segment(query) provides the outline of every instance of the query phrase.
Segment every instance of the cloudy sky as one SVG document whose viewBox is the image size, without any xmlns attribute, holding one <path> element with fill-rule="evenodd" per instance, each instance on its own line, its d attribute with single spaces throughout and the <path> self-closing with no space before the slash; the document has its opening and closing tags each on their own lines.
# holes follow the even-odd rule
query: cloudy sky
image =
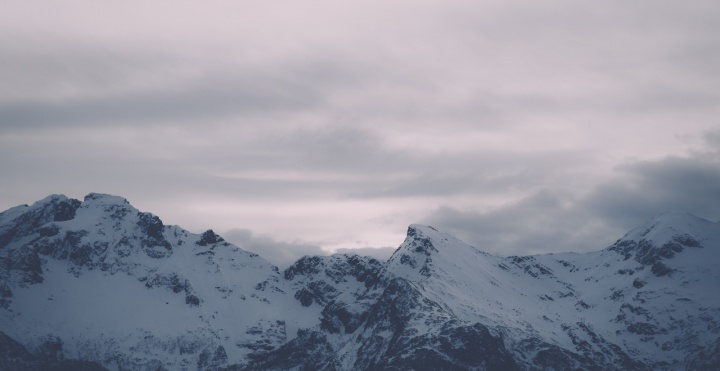
<svg viewBox="0 0 720 371">
<path fill-rule="evenodd" d="M 502 255 L 601 249 L 647 218 L 665 211 L 687 211 L 711 220 L 720 220 L 720 4 L 716 1 L 500 1 L 287 1 L 139 2 L 55 1 L 9 2 L 0 15 L 0 209 L 32 202 L 54 192 L 81 199 L 89 191 L 122 195 L 137 207 L 196 233 L 211 228 L 227 239 L 282 266 L 302 255 L 353 251 L 385 257 L 402 242 L 408 224 L 425 223 L 455 235 L 486 251 Z"/>
</svg>

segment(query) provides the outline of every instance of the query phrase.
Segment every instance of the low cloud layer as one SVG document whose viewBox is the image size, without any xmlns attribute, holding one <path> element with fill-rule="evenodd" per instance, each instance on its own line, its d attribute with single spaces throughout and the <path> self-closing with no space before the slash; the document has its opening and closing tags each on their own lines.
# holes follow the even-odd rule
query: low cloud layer
<svg viewBox="0 0 720 371">
<path fill-rule="evenodd" d="M 304 256 L 325 255 L 329 252 L 322 250 L 321 246 L 295 242 L 283 242 L 277 241 L 268 236 L 257 236 L 253 235 L 252 231 L 245 229 L 233 229 L 224 233 L 224 238 L 231 243 L 247 251 L 257 253 L 277 266 L 281 269 L 285 269 L 300 258 Z"/>
<path fill-rule="evenodd" d="M 402 242 L 407 225 L 423 221 L 454 234 L 483 249 L 500 254 L 593 250 L 604 247 L 634 225 L 663 211 L 680 210 L 717 220 L 720 134 L 720 10 L 715 2 L 640 1 L 628 4 L 553 2 L 366 2 L 361 6 L 314 1 L 292 4 L 248 4 L 222 1 L 214 6 L 173 2 L 105 4 L 29 2 L 7 5 L 0 16 L 0 194 L 0 209 L 34 201 L 54 192 L 80 198 L 90 191 L 123 195 L 138 207 L 197 233 L 212 228 L 238 244 L 282 265 L 302 255 L 337 251 L 371 253 L 384 258 Z"/>
<path fill-rule="evenodd" d="M 323 250 L 321 246 L 300 242 L 284 242 L 276 240 L 269 236 L 256 235 L 251 231 L 247 229 L 233 229 L 224 233 L 223 237 L 229 242 L 247 251 L 257 253 L 277 266 L 281 269 L 285 269 L 304 256 L 327 255 L 332 252 Z M 378 248 L 370 247 L 362 247 L 360 248 L 340 248 L 331 253 L 346 254 L 355 254 L 363 256 L 369 256 L 384 261 L 388 259 L 397 248 L 385 247 Z"/>
<path fill-rule="evenodd" d="M 584 193 L 571 191 L 561 192 L 543 189 L 517 202 L 484 212 L 443 207 L 436 210 L 426 218 L 425 222 L 456 234 L 470 243 L 486 251 L 503 255 L 573 251 L 592 251 L 609 245 L 624 234 L 628 229 L 664 212 L 677 211 L 690 213 L 714 221 L 720 221 L 720 149 L 714 141 L 714 134 L 707 134 L 708 143 L 717 149 L 703 152 L 695 152 L 687 156 L 673 156 L 658 160 L 633 162 L 618 166 L 612 178 L 603 182 Z"/>
</svg>

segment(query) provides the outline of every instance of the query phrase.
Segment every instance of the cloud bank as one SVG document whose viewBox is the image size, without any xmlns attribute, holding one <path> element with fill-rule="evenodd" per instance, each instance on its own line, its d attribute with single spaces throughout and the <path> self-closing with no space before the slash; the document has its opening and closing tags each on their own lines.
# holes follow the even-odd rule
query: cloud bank
<svg viewBox="0 0 720 371">
<path fill-rule="evenodd" d="M 402 242 L 408 224 L 420 222 L 432 224 L 488 251 L 504 255 L 560 251 L 582 251 L 602 248 L 642 221 L 664 211 L 679 210 L 718 220 L 718 152 L 720 145 L 720 8 L 712 1 L 579 4 L 556 0 L 541 4 L 528 1 L 366 2 L 361 6 L 319 1 L 280 5 L 221 2 L 213 5 L 171 2 L 106 4 L 37 2 L 7 5 L 0 18 L 0 209 L 31 202 L 53 192 L 79 198 L 93 191 L 123 195 L 138 207 L 198 233 L 210 227 L 240 245 L 283 264 L 303 254 L 375 250 L 381 258 Z"/>
</svg>

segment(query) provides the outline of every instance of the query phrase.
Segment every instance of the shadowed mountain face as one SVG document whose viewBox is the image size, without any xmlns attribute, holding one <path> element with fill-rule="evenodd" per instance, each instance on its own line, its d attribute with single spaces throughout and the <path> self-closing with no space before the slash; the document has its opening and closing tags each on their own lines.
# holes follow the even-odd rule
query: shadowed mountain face
<svg viewBox="0 0 720 371">
<path fill-rule="evenodd" d="M 210 230 L 196 235 L 175 226 L 165 226 L 159 217 L 136 209 L 121 197 L 90 193 L 82 202 L 57 195 L 0 213 L 0 369 L 228 369 L 232 370 L 305 369 L 319 370 L 430 369 L 437 370 L 720 369 L 720 270 L 720 225 L 683 213 L 663 214 L 632 230 L 607 249 L 585 254 L 568 253 L 531 256 L 495 257 L 428 226 L 410 225 L 406 239 L 387 262 L 354 255 L 304 257 L 283 272 L 259 256 L 235 247 Z"/>
</svg>

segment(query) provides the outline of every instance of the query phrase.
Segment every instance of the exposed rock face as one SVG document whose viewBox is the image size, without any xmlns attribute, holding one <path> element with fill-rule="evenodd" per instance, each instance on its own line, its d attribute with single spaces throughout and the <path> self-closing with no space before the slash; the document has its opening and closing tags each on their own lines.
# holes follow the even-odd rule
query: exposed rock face
<svg viewBox="0 0 720 371">
<path fill-rule="evenodd" d="M 216 244 L 224 241 L 224 239 L 218 235 L 216 234 L 211 230 L 208 230 L 202 234 L 200 240 L 199 240 L 195 243 L 200 246 L 204 246 Z"/>
<path fill-rule="evenodd" d="M 79 200 L 70 199 L 60 195 L 52 195 L 36 203 L 32 207 L 24 205 L 13 208 L 0 213 L 0 217 L 2 232 L 0 232 L 0 249 L 4 248 L 11 242 L 35 233 L 40 227 L 52 222 L 59 222 L 73 219 L 77 210 L 81 204 Z"/>
<path fill-rule="evenodd" d="M 606 370 L 720 369 L 720 271 L 720 225 L 685 214 L 664 214 L 629 232 L 612 246 L 594 253 L 503 257 L 491 256 L 429 226 L 410 225 L 405 241 L 387 262 L 354 255 L 304 257 L 283 272 L 256 255 L 238 249 L 211 230 L 198 235 L 163 223 L 159 217 L 136 210 L 124 198 L 92 193 L 81 202 L 56 195 L 0 213 L 0 369 L 94 369 L 367 370 L 383 369 L 502 370 Z"/>
</svg>

